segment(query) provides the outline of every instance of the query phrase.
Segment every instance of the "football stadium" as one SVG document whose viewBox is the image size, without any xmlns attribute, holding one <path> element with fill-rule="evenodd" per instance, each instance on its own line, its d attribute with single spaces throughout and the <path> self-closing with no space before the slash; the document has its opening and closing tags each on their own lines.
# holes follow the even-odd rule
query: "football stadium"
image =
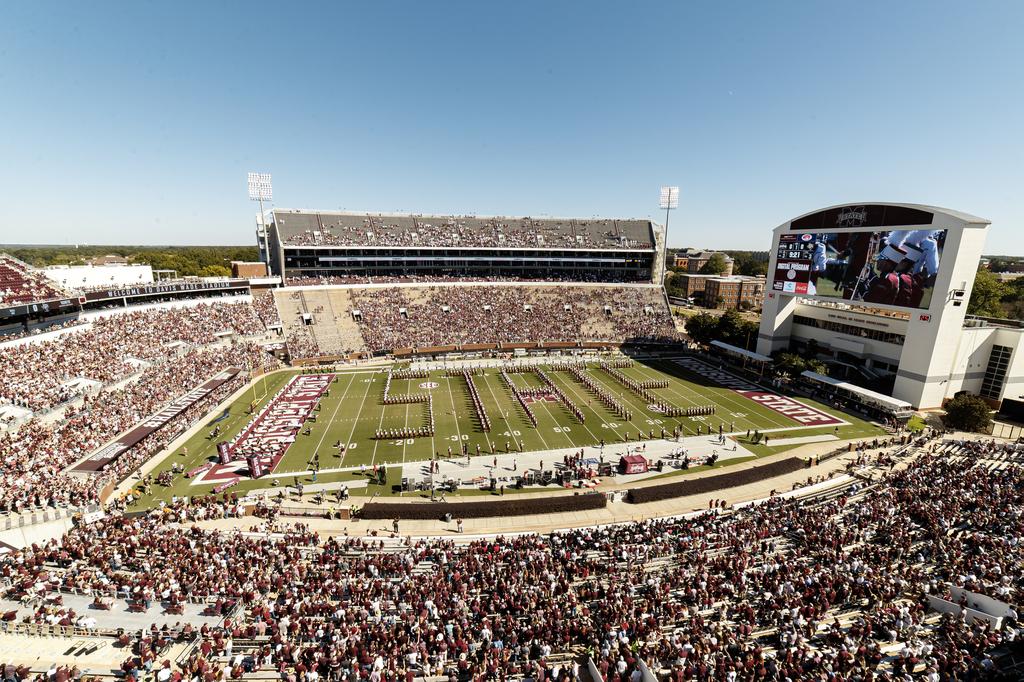
<svg viewBox="0 0 1024 682">
<path fill-rule="evenodd" d="M 0 78 L 5 86 L 0 243 L 0 682 L 1020 682 L 1024 677 L 1024 328 L 1024 211 L 1020 91 L 1000 76 L 1021 72 L 1023 3 L 515 3 L 185 3 L 10 3 L 3 8 Z"/>
<path fill-rule="evenodd" d="M 938 670 L 986 679 L 1017 679 L 1021 658 L 1013 638 L 1024 557 L 1019 548 L 1024 455 L 1015 442 L 950 431 L 906 402 L 852 382 L 780 371 L 778 348 L 825 357 L 842 333 L 805 346 L 794 311 L 828 309 L 849 281 L 852 239 L 788 226 L 776 234 L 777 276 L 756 341 L 766 354 L 718 340 L 694 342 L 663 290 L 664 229 L 653 221 L 356 214 L 272 209 L 256 221 L 261 263 L 234 263 L 232 277 L 73 287 L 11 256 L 3 256 L 2 391 L 1 641 L 15 679 L 35 674 L 41 660 L 70 676 L 121 677 L 325 675 L 334 679 L 817 679 L 827 670 L 857 679 L 916 676 Z M 857 299 L 887 282 L 850 283 L 847 314 L 884 317 L 925 308 L 931 320 L 909 321 L 946 334 L 966 323 L 952 291 L 959 266 L 980 250 L 977 224 L 969 240 L 953 225 L 943 235 L 942 268 L 907 269 L 931 290 L 910 307 Z M 912 250 L 889 231 L 861 243 L 898 261 Z M 887 210 L 883 225 L 936 224 L 908 210 Z"/>
</svg>

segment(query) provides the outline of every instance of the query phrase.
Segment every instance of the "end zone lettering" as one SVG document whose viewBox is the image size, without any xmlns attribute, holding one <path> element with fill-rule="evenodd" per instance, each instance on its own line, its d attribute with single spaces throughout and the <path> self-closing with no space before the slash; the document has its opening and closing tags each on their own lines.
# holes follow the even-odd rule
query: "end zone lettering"
<svg viewBox="0 0 1024 682">
<path fill-rule="evenodd" d="M 777 394 L 758 391 L 736 391 L 742 395 L 778 413 L 791 418 L 805 425 L 838 425 L 846 423 L 832 415 L 818 410 L 792 399 Z"/>
<path fill-rule="evenodd" d="M 295 441 L 305 422 L 333 380 L 334 374 L 295 375 L 286 385 L 249 423 L 238 435 L 229 441 L 229 451 L 232 456 L 232 463 L 215 465 L 201 476 L 201 482 L 206 483 L 232 478 L 238 475 L 237 462 L 250 455 L 257 455 L 265 471 L 273 471 L 291 444 Z"/>
<path fill-rule="evenodd" d="M 755 384 L 700 360 L 689 356 L 672 361 L 676 364 L 722 387 L 731 389 L 737 393 L 797 422 L 806 425 L 842 425 L 848 423 L 839 418 L 811 407 L 793 399 L 774 393 L 765 391 Z"/>
</svg>

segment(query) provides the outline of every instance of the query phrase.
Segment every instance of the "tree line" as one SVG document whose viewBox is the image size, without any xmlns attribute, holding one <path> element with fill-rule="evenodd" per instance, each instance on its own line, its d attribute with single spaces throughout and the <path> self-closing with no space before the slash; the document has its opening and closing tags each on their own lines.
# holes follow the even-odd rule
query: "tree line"
<svg viewBox="0 0 1024 682">
<path fill-rule="evenodd" d="M 175 270 L 179 277 L 191 276 L 208 277 L 230 276 L 230 261 L 258 261 L 258 249 L 254 246 L 84 246 L 64 245 L 60 246 L 32 246 L 3 248 L 2 250 L 31 265 L 39 268 L 51 265 L 85 265 L 88 260 L 105 255 L 116 255 L 126 258 L 133 264 L 149 265 L 155 270 Z"/>
<path fill-rule="evenodd" d="M 1000 280 L 991 270 L 980 267 L 976 274 L 967 311 L 968 315 L 1007 319 L 1024 319 L 1024 277 L 1006 281 Z"/>
</svg>

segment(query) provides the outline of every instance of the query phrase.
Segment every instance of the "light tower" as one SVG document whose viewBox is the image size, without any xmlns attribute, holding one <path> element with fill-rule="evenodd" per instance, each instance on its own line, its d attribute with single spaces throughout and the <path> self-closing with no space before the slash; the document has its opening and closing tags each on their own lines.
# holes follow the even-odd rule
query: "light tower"
<svg viewBox="0 0 1024 682">
<path fill-rule="evenodd" d="M 660 192 L 659 207 L 665 210 L 666 214 L 664 239 L 665 241 L 664 248 L 665 260 L 663 264 L 663 276 L 667 271 L 667 255 L 668 241 L 669 215 L 670 211 L 678 208 L 679 190 L 679 186 L 662 186 Z"/>
<path fill-rule="evenodd" d="M 261 252 L 269 266 L 269 245 L 266 240 L 266 228 L 264 220 L 264 213 L 263 200 L 273 201 L 271 175 L 267 173 L 248 172 L 248 191 L 250 200 L 259 201 L 260 213 L 260 222 L 258 236 Z"/>
</svg>

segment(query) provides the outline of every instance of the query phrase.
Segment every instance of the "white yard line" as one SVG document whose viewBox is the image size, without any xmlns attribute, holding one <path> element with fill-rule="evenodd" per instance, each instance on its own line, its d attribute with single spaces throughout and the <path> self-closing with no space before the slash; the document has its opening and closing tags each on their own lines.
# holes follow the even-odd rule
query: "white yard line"
<svg viewBox="0 0 1024 682">
<path fill-rule="evenodd" d="M 449 397 L 449 403 L 452 407 L 452 411 L 451 413 L 454 419 L 458 438 L 457 444 L 459 447 L 453 449 L 453 456 L 457 457 L 461 457 L 461 450 L 462 436 L 458 418 L 457 409 L 450 383 L 450 377 L 446 376 L 444 377 Z"/>
<path fill-rule="evenodd" d="M 543 399 L 533 401 L 532 405 L 535 406 L 539 403 L 543 404 L 546 413 L 555 424 L 554 428 L 560 429 L 557 433 L 569 442 L 569 447 L 579 447 L 570 435 L 564 431 L 565 427 L 561 426 L 561 422 L 555 415 L 552 408 L 548 405 L 548 401 Z M 571 420 L 572 415 L 561 403 L 556 401 L 557 409 L 565 409 Z M 538 388 L 544 388 L 542 383 Z M 540 431 L 539 426 L 537 431 Z M 569 431 L 571 432 L 571 427 Z"/>
<path fill-rule="evenodd" d="M 404 466 L 409 438 L 403 438 L 402 455 L 402 465 Z M 410 407 L 410 403 L 406 403 L 404 423 L 404 428 L 408 430 L 408 420 Z M 412 387 L 412 379 L 408 379 L 407 381 L 406 394 L 411 393 Z"/>
<path fill-rule="evenodd" d="M 514 430 L 509 423 L 508 419 L 501 410 L 501 404 L 497 398 L 489 379 L 490 374 L 485 374 L 483 377 L 490 393 L 493 401 L 500 417 L 506 425 L 506 431 L 510 436 L 516 445 L 516 450 L 521 452 L 522 448 L 521 442 L 514 434 Z M 496 380 L 500 381 L 500 374 L 494 374 L 499 378 Z M 518 404 L 512 409 L 519 409 Z"/>
<path fill-rule="evenodd" d="M 760 390 L 778 395 L 792 401 L 804 406 L 808 409 L 824 413 L 840 421 L 842 425 L 850 425 L 850 422 L 830 412 L 826 412 L 818 408 L 813 407 L 794 397 L 786 396 L 774 390 L 761 387 L 756 387 Z M 774 416 L 770 420 L 781 425 L 785 425 L 789 423 L 793 423 L 800 424 L 797 421 L 769 410 Z M 750 384 L 755 386 L 752 381 L 738 376 L 733 373 L 723 369 L 719 370 L 739 380 L 745 381 Z M 735 400 L 750 400 L 737 394 L 731 389 L 723 387 L 715 387 L 720 390 L 731 391 L 730 395 L 735 395 Z M 685 371 L 693 373 L 693 370 L 689 370 L 681 365 L 673 363 Z M 781 422 L 776 421 L 774 415 L 785 421 Z M 700 361 L 709 367 L 714 367 L 705 361 Z M 749 408 L 738 410 L 739 411 L 749 411 Z M 825 425 L 817 425 L 818 427 L 830 425 Z"/>
<path fill-rule="evenodd" d="M 744 412 L 749 415 L 752 411 L 747 399 L 740 396 L 728 396 L 712 393 L 708 394 L 695 394 L 701 397 L 706 397 L 713 403 L 728 411 L 731 419 L 727 421 L 720 414 L 710 415 L 721 421 L 723 426 L 733 422 L 736 418 L 731 416 L 733 412 Z M 664 377 L 669 380 L 669 386 L 665 389 L 660 389 L 668 392 L 696 405 L 701 405 L 679 391 L 676 387 L 677 383 L 685 383 L 685 380 L 658 369 L 652 368 L 637 362 L 637 373 L 646 378 L 660 379 Z M 783 425 L 773 416 L 764 417 L 770 423 Z M 646 370 L 657 373 L 653 378 Z M 718 387 L 708 387 L 713 390 L 718 390 Z"/>
<path fill-rule="evenodd" d="M 353 441 L 354 433 L 358 425 L 361 414 L 371 387 L 373 386 L 373 378 L 371 377 L 367 384 L 367 388 L 361 401 L 359 409 L 356 416 L 353 421 L 353 425 L 348 438 L 345 444 L 345 455 L 347 455 Z M 344 462 L 344 457 L 342 457 L 341 462 Z"/>
<path fill-rule="evenodd" d="M 318 452 L 331 426 L 334 422 L 337 414 L 354 380 L 352 377 L 347 385 L 332 414 L 330 420 L 326 426 L 314 450 L 314 455 Z"/>
<path fill-rule="evenodd" d="M 587 401 L 586 408 L 597 418 L 602 420 L 602 424 L 606 424 L 608 429 L 612 431 L 621 442 L 622 436 L 615 427 L 610 426 L 611 423 L 619 423 L 613 420 L 618 419 L 613 413 L 611 422 L 605 421 L 601 415 L 597 412 L 597 408 L 591 406 L 592 400 L 596 400 L 596 397 L 589 393 L 589 389 L 578 383 L 578 381 L 573 375 L 569 374 L 563 380 L 564 387 L 578 399 L 582 396 L 582 400 Z M 595 435 L 588 426 L 587 429 L 598 441 L 607 440 Z M 605 409 L 603 404 L 598 401 L 598 404 Z M 559 373 L 551 372 L 553 377 Z"/>
<path fill-rule="evenodd" d="M 372 467 L 375 463 L 376 453 L 379 445 L 381 441 L 380 439 L 374 439 L 374 446 L 371 458 L 370 466 Z M 382 403 L 381 410 L 380 420 L 378 424 L 378 430 L 382 429 L 385 414 L 388 406 Z"/>
<path fill-rule="evenodd" d="M 479 415 L 475 411 L 475 404 L 474 407 L 474 417 L 475 415 L 480 423 L 481 432 L 484 436 L 490 451 L 493 452 L 494 450 L 493 444 L 490 439 L 488 432 L 483 430 L 483 426 L 482 419 L 479 419 Z M 472 396 L 469 391 L 468 383 L 463 380 L 465 387 L 466 393 L 472 403 Z M 449 390 L 451 393 L 451 389 L 449 385 Z M 473 385 L 476 385 L 475 380 Z M 454 398 L 453 403 L 454 405 Z"/>
</svg>

